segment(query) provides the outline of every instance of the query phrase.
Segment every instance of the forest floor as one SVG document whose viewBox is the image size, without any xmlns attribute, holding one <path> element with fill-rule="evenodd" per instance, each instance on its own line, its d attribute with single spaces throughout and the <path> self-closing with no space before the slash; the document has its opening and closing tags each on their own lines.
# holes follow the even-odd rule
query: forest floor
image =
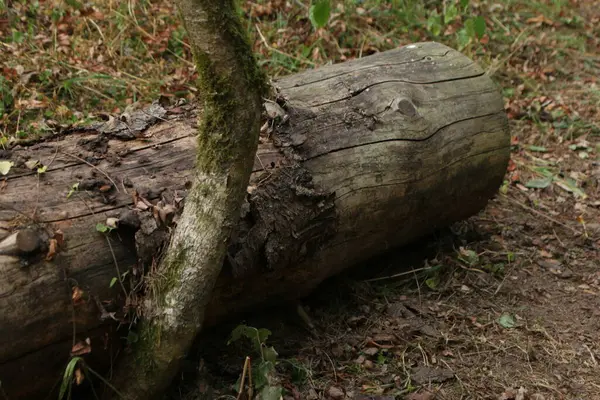
<svg viewBox="0 0 600 400">
<path fill-rule="evenodd" d="M 594 0 L 545 0 L 451 1 L 371 0 L 334 2 L 331 19 L 325 29 L 315 30 L 308 19 L 307 1 L 259 0 L 243 3 L 244 18 L 261 64 L 274 77 L 366 55 L 418 41 L 435 40 L 459 49 L 482 65 L 502 90 L 510 123 L 513 148 L 505 182 L 484 212 L 431 238 L 368 263 L 370 268 L 357 268 L 326 283 L 304 302 L 316 328 L 312 335 L 286 310 L 264 310 L 245 317 L 245 324 L 273 331 L 266 343 L 279 352 L 278 377 L 289 399 L 600 399 L 600 85 L 600 9 Z M 194 71 L 186 37 L 169 0 L 98 1 L 94 6 L 76 1 L 0 1 L 0 147 L 17 138 L 46 134 L 66 125 L 94 120 L 98 111 L 117 113 L 133 104 L 150 102 L 159 96 L 195 98 Z M 225 340 L 239 320 L 204 333 L 201 347 L 188 362 L 195 371 L 200 357 L 207 372 L 221 380 L 224 398 L 236 398 L 231 388 L 242 372 L 244 357 Z M 203 389 L 186 377 L 173 391 L 173 398 L 197 398 Z M 473 16 L 484 17 L 485 35 L 473 35 Z"/>
</svg>

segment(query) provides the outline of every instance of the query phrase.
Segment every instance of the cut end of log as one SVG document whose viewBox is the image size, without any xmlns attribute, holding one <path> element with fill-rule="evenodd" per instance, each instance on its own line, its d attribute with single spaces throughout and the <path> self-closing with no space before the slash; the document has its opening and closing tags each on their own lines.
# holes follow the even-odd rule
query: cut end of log
<svg viewBox="0 0 600 400">
<path fill-rule="evenodd" d="M 35 231 L 31 229 L 25 229 L 17 232 L 16 241 L 17 248 L 21 253 L 26 254 L 32 253 L 38 250 L 41 246 L 42 241 L 40 235 Z"/>
</svg>

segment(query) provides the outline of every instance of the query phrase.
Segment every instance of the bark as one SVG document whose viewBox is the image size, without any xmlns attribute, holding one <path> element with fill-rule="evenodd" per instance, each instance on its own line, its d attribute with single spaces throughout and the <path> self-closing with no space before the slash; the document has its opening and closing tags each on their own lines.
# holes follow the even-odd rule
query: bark
<svg viewBox="0 0 600 400">
<path fill-rule="evenodd" d="M 120 362 L 114 379 L 122 397 L 129 399 L 145 399 L 156 398 L 168 387 L 182 360 L 202 326 L 205 310 L 225 257 L 228 240 L 236 223 L 249 180 L 258 142 L 263 96 L 266 92 L 266 82 L 259 70 L 235 9 L 234 0 L 177 0 L 192 47 L 199 75 L 199 88 L 204 100 L 204 110 L 199 127 L 196 165 L 191 189 L 186 198 L 186 203 L 165 255 L 145 300 L 148 304 L 138 328 L 139 338 L 134 345 L 132 354 Z"/>
<path fill-rule="evenodd" d="M 422 43 L 276 80 L 285 116 L 276 116 L 277 107 L 269 103 L 271 130 L 262 133 L 244 206 L 229 241 L 228 255 L 206 309 L 205 324 L 214 324 L 238 311 L 268 302 L 278 302 L 306 295 L 324 279 L 391 248 L 402 245 L 442 227 L 477 213 L 495 193 L 502 181 L 510 152 L 510 137 L 501 95 L 480 68 L 462 54 L 436 43 Z M 184 105 L 164 109 L 157 104 L 145 110 L 91 128 L 62 135 L 0 155 L 15 162 L 0 196 L 0 337 L 5 339 L 0 348 L 0 379 L 10 398 L 37 398 L 60 378 L 71 348 L 74 328 L 77 341 L 90 337 L 93 351 L 85 356 L 88 363 L 100 371 L 117 362 L 108 356 L 121 347 L 115 321 L 109 316 L 122 317 L 123 290 L 118 285 L 108 286 L 118 269 L 129 272 L 125 286 L 129 289 L 129 278 L 145 273 L 154 276 L 153 257 L 169 236 L 168 204 L 187 209 L 198 146 L 195 107 Z M 120 227 L 110 234 L 110 248 L 105 236 L 95 231 L 95 224 L 118 217 Z M 29 171 L 24 163 L 36 159 L 49 166 L 45 175 Z M 44 260 L 59 229 L 63 239 L 51 261 Z M 87 295 L 72 308 L 72 287 L 81 288 Z M 72 184 L 78 183 L 80 189 L 68 196 Z"/>
</svg>

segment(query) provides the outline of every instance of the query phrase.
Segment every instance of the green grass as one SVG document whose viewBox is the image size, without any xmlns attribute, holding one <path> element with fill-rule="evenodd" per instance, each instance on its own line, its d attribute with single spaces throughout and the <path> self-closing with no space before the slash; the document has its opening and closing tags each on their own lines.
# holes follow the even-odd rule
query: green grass
<svg viewBox="0 0 600 400">
<path fill-rule="evenodd" d="M 193 101 L 197 94 L 194 83 L 196 76 L 186 34 L 178 18 L 172 2 L 155 0 L 95 1 L 92 6 L 76 0 L 16 1 L 0 5 L 0 42 L 2 49 L 0 84 L 0 134 L 7 139 L 44 134 L 77 121 L 93 118 L 97 112 L 119 113 L 133 103 L 148 103 L 160 96 L 183 97 Z M 253 2 L 241 2 L 241 12 L 261 65 L 273 78 L 334 62 L 340 62 L 419 41 L 435 40 L 460 50 L 494 72 L 494 78 L 505 88 L 514 88 L 516 80 L 525 82 L 529 95 L 540 93 L 551 84 L 523 70 L 524 64 L 561 69 L 563 63 L 580 65 L 577 74 L 562 74 L 567 80 L 598 74 L 597 58 L 592 57 L 598 45 L 598 29 L 565 0 L 505 0 L 496 2 L 389 0 L 350 0 L 334 1 L 331 18 L 325 28 L 315 31 L 308 18 L 308 0 L 290 2 L 260 0 Z M 590 107 L 598 105 L 598 95 L 591 90 L 584 96 Z M 485 21 L 484 37 L 474 33 L 475 21 Z M 541 16 L 547 19 L 538 24 L 529 20 Z M 510 97 L 517 102 L 524 97 L 518 92 Z"/>
</svg>

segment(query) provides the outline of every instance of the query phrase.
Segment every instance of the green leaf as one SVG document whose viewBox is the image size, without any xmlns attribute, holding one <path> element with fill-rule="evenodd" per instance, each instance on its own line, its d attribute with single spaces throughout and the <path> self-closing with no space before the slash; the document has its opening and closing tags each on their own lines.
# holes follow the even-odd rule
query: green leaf
<svg viewBox="0 0 600 400">
<path fill-rule="evenodd" d="M 475 23 L 473 18 L 468 18 L 464 23 L 464 27 L 466 35 L 471 39 L 475 37 Z"/>
<path fill-rule="evenodd" d="M 448 6 L 445 12 L 444 17 L 444 23 L 447 24 L 451 23 L 456 18 L 458 14 L 458 10 L 454 4 L 450 4 L 452 5 Z"/>
<path fill-rule="evenodd" d="M 533 179 L 528 181 L 525 185 L 528 189 L 529 188 L 543 189 L 547 187 L 552 183 L 552 179 L 544 178 L 540 178 L 542 179 Z"/>
<path fill-rule="evenodd" d="M 430 289 L 434 290 L 438 287 L 440 280 L 439 276 L 436 275 L 436 276 L 426 279 L 425 283 Z"/>
<path fill-rule="evenodd" d="M 44 174 L 47 170 L 48 166 L 44 165 L 42 166 L 37 168 L 37 173 L 40 174 Z"/>
<path fill-rule="evenodd" d="M 433 12 L 429 17 L 427 21 L 427 27 L 430 32 L 433 36 L 439 36 L 441 32 L 442 24 L 442 20 L 441 22 L 442 17 L 439 15 L 437 15 L 437 12 Z"/>
<path fill-rule="evenodd" d="M 515 254 L 516 253 L 508 251 L 510 252 L 507 253 L 507 262 L 510 263 L 514 262 L 515 260 Z"/>
<path fill-rule="evenodd" d="M 470 42 L 471 41 L 471 37 L 468 33 L 466 28 L 463 28 L 457 32 L 457 41 L 459 49 L 459 50 L 463 50 Z"/>
<path fill-rule="evenodd" d="M 12 161 L 2 160 L 0 160 L 0 174 L 5 175 L 7 175 L 11 168 L 14 164 Z"/>
<path fill-rule="evenodd" d="M 315 28 L 320 28 L 324 27 L 327 23 L 330 17 L 331 7 L 330 0 L 316 0 L 311 6 L 309 10 L 309 18 L 311 22 Z"/>
<path fill-rule="evenodd" d="M 481 16 L 477 16 L 474 21 L 474 30 L 478 38 L 480 38 L 484 36 L 486 30 L 486 26 L 485 19 Z"/>
<path fill-rule="evenodd" d="M 263 349 L 264 359 L 265 361 L 269 361 L 273 363 L 275 363 L 276 360 L 278 356 L 278 354 L 274 347 L 266 347 Z"/>
<path fill-rule="evenodd" d="M 262 354 L 262 343 L 265 341 L 260 338 L 266 338 L 272 333 L 265 329 L 261 329 L 260 332 L 257 328 L 247 326 L 242 324 L 237 326 L 232 332 L 228 345 L 232 342 L 237 341 L 241 338 L 244 337 L 248 338 L 251 342 L 255 350 L 258 354 Z"/>
<path fill-rule="evenodd" d="M 479 256 L 475 251 L 467 249 L 464 249 L 462 246 L 459 251 L 460 254 L 458 258 L 462 261 L 466 263 L 471 266 L 473 266 L 479 263 Z"/>
<path fill-rule="evenodd" d="M 102 223 L 97 223 L 96 228 L 97 231 L 101 233 L 106 233 L 110 229 L 109 227 Z"/>
<path fill-rule="evenodd" d="M 498 323 L 504 328 L 508 329 L 512 328 L 516 326 L 516 322 L 513 316 L 509 314 L 505 313 L 498 319 Z"/>
<path fill-rule="evenodd" d="M 575 180 L 568 178 L 563 179 L 557 178 L 555 180 L 555 184 L 568 192 L 573 193 L 577 197 L 584 199 L 588 197 L 585 192 L 577 186 L 577 184 Z"/>
<path fill-rule="evenodd" d="M 118 279 L 115 277 L 114 276 L 111 280 L 109 287 L 110 288 L 112 288 L 116 283 Z"/>
<path fill-rule="evenodd" d="M 270 330 L 263 328 L 262 328 L 258 330 L 258 337 L 261 343 L 265 343 L 268 338 L 271 334 L 272 333 Z"/>
<path fill-rule="evenodd" d="M 77 364 L 81 359 L 81 357 L 75 357 L 70 360 L 65 369 L 61 385 L 58 399 L 60 400 L 64 398 L 67 390 L 71 386 L 73 378 L 74 371 Z"/>
<path fill-rule="evenodd" d="M 67 195 L 67 198 L 69 198 L 71 197 L 73 193 L 77 191 L 79 186 L 79 183 L 77 182 L 72 185 Z"/>
<path fill-rule="evenodd" d="M 257 399 L 260 400 L 280 400 L 283 394 L 283 390 L 281 387 L 277 386 L 265 386 L 258 394 Z"/>
<path fill-rule="evenodd" d="M 268 386 L 270 381 L 270 375 L 274 370 L 274 364 L 268 361 L 265 361 L 260 363 L 256 369 L 254 370 L 253 377 L 255 387 L 259 390 L 266 386 Z"/>
<path fill-rule="evenodd" d="M 469 0 L 460 0 L 460 5 L 462 9 L 466 8 L 469 4 Z"/>
<path fill-rule="evenodd" d="M 546 147 L 542 146 L 539 146 L 532 145 L 528 146 L 528 149 L 533 152 L 540 152 L 544 153 L 548 151 Z"/>
<path fill-rule="evenodd" d="M 127 343 L 130 344 L 136 343 L 139 339 L 139 335 L 135 332 L 130 330 L 128 333 L 127 338 Z"/>
</svg>

